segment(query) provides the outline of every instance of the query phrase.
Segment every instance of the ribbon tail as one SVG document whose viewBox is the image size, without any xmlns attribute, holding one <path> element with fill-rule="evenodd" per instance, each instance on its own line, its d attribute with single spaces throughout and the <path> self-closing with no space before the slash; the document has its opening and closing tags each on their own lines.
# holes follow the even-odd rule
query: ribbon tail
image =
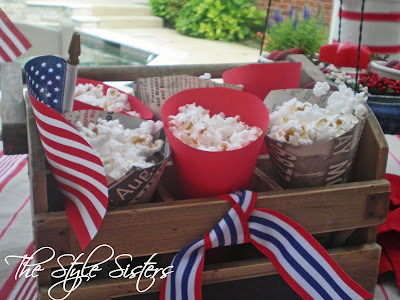
<svg viewBox="0 0 400 300">
<path fill-rule="evenodd" d="M 188 246 L 179 252 L 174 258 L 172 262 L 172 269 L 173 273 L 169 274 L 164 280 L 160 294 L 160 299 L 169 300 L 173 300 L 190 299 L 201 300 L 201 284 L 204 261 L 205 245 L 204 239 L 202 239 Z"/>
<path fill-rule="evenodd" d="M 346 299 L 350 300 L 361 299 L 369 299 L 374 296 L 364 289 L 348 276 L 330 256 L 327 252 L 306 230 L 289 218 L 277 212 L 267 209 L 259 209 L 253 211 L 248 220 L 250 231 L 250 238 L 252 243 L 265 255 L 269 258 L 286 282 L 304 299 Z"/>
</svg>

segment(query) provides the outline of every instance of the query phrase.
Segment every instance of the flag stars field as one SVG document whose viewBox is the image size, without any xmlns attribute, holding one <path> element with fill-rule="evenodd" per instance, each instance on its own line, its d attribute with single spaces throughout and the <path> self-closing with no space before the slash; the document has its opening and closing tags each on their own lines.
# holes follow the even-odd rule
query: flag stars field
<svg viewBox="0 0 400 300">
<path fill-rule="evenodd" d="M 57 110 L 62 107 L 63 89 L 63 80 L 66 70 L 65 66 L 66 60 L 60 61 L 60 58 L 53 56 L 46 56 L 45 59 L 43 57 L 38 59 L 34 62 L 32 61 L 28 62 L 25 68 L 27 78 L 29 78 L 29 82 L 34 91 L 30 91 L 32 96 L 53 108 Z"/>
</svg>

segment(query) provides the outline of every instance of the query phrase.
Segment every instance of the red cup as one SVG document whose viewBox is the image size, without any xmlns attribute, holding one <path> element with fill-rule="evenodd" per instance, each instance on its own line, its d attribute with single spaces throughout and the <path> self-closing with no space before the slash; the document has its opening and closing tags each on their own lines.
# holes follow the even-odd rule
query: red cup
<svg viewBox="0 0 400 300">
<path fill-rule="evenodd" d="M 262 63 L 245 65 L 225 71 L 222 76 L 224 83 L 237 84 L 242 84 L 244 87 L 243 91 L 251 93 L 257 96 L 263 101 L 271 90 L 299 88 L 301 72 L 301 63 L 293 63 L 289 62 L 287 63 L 270 63 L 266 64 Z"/>
<path fill-rule="evenodd" d="M 141 119 L 147 120 L 152 119 L 153 113 L 148 107 L 137 98 L 120 90 L 105 84 L 103 82 L 82 78 L 77 78 L 76 85 L 81 84 L 92 84 L 96 87 L 99 83 L 103 85 L 103 94 L 105 95 L 109 87 L 117 90 L 121 93 L 128 95 L 128 100 L 132 109 L 130 110 L 138 112 L 141 116 Z M 94 106 L 80 101 L 75 99 L 73 107 L 73 111 L 80 110 L 104 110 L 100 107 Z M 125 112 L 120 112 L 120 113 L 130 115 Z"/>
<path fill-rule="evenodd" d="M 189 198 L 205 197 L 234 192 L 241 189 L 245 189 L 249 186 L 252 176 L 264 139 L 269 120 L 269 114 L 267 108 L 259 98 L 252 94 L 232 89 L 216 87 L 214 88 L 203 88 L 184 90 L 170 97 L 161 108 L 161 114 L 168 142 L 172 150 L 172 156 L 180 189 L 180 197 Z M 231 151 L 213 152 L 200 150 L 187 145 L 175 137 L 168 126 L 169 116 L 178 114 L 178 107 L 193 103 L 211 111 L 210 116 L 224 112 L 227 118 L 239 115 L 241 120 L 250 126 L 257 126 L 263 131 L 262 135 L 255 141 L 243 148 Z"/>
</svg>

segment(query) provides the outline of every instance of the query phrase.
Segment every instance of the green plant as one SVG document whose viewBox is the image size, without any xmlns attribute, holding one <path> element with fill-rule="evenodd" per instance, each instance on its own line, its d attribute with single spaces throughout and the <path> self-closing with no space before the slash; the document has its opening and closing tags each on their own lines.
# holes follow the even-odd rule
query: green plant
<svg viewBox="0 0 400 300">
<path fill-rule="evenodd" d="M 152 8 L 152 13 L 154 16 L 158 16 L 164 19 L 164 24 L 168 27 L 174 27 L 176 18 L 178 17 L 181 10 L 186 1 L 183 0 L 149 0 L 149 3 Z"/>
<path fill-rule="evenodd" d="M 268 39 L 266 45 L 266 49 L 270 52 L 277 50 L 283 50 L 293 48 L 300 48 L 306 56 L 312 59 L 319 50 L 321 46 L 327 43 L 327 27 L 322 24 L 321 17 L 320 15 L 314 18 L 311 17 L 311 12 L 305 9 L 304 18 L 301 20 L 298 19 L 298 12 L 295 12 L 295 17 L 284 20 L 280 19 L 279 22 L 276 22 L 273 27 L 270 27 L 267 33 Z"/>
<path fill-rule="evenodd" d="M 185 35 L 213 40 L 233 41 L 238 40 L 242 40 L 247 37 L 252 36 L 262 28 L 264 13 L 258 10 L 247 0 L 187 0 L 181 11 L 179 16 L 176 21 L 176 30 Z"/>
</svg>

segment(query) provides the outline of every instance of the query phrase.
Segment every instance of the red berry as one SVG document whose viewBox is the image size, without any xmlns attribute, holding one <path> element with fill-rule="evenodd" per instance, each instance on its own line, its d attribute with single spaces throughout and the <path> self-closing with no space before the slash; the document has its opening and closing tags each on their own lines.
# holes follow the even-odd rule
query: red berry
<svg viewBox="0 0 400 300">
<path fill-rule="evenodd" d="M 399 63 L 393 67 L 393 69 L 400 70 L 400 63 Z"/>
</svg>

